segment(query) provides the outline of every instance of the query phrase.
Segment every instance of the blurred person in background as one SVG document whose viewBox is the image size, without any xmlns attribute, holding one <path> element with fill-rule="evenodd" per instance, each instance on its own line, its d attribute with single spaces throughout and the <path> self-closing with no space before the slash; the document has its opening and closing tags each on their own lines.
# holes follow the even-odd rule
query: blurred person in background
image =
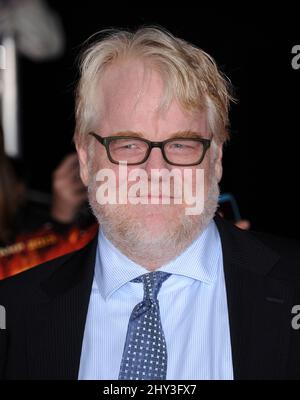
<svg viewBox="0 0 300 400">
<path fill-rule="evenodd" d="M 52 219 L 62 224 L 72 224 L 78 215 L 81 207 L 87 199 L 87 191 L 81 180 L 80 175 L 78 157 L 76 152 L 65 157 L 63 161 L 59 165 L 54 172 L 52 176 L 52 190 L 51 213 Z"/>
<path fill-rule="evenodd" d="M 57 230 L 65 230 L 77 222 L 82 208 L 87 199 L 87 194 L 86 189 L 80 178 L 78 157 L 76 153 L 71 153 L 64 158 L 52 174 L 52 195 L 48 197 L 46 201 L 40 201 L 39 192 L 31 191 L 27 182 L 29 173 L 26 169 L 25 163 L 20 159 L 13 159 L 5 155 L 4 148 L 3 134 L 0 131 L 0 241 L 2 246 L 14 243 L 19 235 L 26 233 L 33 233 L 43 226 L 50 223 Z"/>
</svg>

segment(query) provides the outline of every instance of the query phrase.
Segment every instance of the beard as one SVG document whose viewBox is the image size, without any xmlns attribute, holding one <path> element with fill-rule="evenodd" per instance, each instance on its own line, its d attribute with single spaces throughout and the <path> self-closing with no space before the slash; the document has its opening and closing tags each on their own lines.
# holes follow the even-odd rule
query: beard
<svg viewBox="0 0 300 400">
<path fill-rule="evenodd" d="M 214 168 L 210 168 L 209 186 L 202 213 L 198 215 L 186 215 L 184 205 L 164 205 L 140 204 L 136 205 L 130 204 L 108 204 L 102 205 L 98 203 L 96 199 L 97 183 L 90 168 L 90 178 L 88 186 L 88 196 L 91 209 L 99 223 L 102 230 L 107 239 L 127 257 L 148 269 L 155 269 L 175 258 L 185 250 L 205 229 L 213 218 L 218 207 L 219 189 L 218 181 L 212 172 Z"/>
</svg>

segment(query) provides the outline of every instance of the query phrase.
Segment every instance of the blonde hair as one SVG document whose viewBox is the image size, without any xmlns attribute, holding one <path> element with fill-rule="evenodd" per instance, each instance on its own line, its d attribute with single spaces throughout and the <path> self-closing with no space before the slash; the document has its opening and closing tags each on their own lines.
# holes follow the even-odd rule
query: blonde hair
<svg viewBox="0 0 300 400">
<path fill-rule="evenodd" d="M 108 30 L 99 32 L 102 37 L 89 45 L 82 55 L 80 63 L 80 78 L 76 93 L 76 107 L 75 111 L 76 123 L 74 139 L 76 143 L 84 143 L 95 119 L 95 114 L 99 114 L 99 110 L 95 110 L 94 92 L 100 78 L 111 63 L 124 59 L 133 58 L 147 62 L 161 74 L 164 84 L 165 94 L 161 105 L 167 107 L 175 97 L 185 110 L 205 110 L 207 114 L 209 127 L 216 143 L 224 143 L 229 137 L 228 127 L 229 123 L 228 114 L 230 101 L 234 99 L 230 93 L 230 84 L 228 80 L 219 70 L 213 58 L 204 51 L 189 43 L 174 36 L 166 30 L 155 27 L 143 27 L 134 32 L 119 30 Z"/>
</svg>

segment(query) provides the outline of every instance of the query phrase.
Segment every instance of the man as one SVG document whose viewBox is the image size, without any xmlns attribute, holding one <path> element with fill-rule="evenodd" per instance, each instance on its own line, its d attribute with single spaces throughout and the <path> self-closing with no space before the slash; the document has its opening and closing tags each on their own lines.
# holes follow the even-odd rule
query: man
<svg viewBox="0 0 300 400">
<path fill-rule="evenodd" d="M 222 175 L 222 145 L 228 137 L 228 107 L 231 99 L 227 83 L 212 58 L 201 50 L 157 28 L 143 28 L 134 33 L 119 31 L 108 32 L 85 51 L 81 66 L 81 76 L 77 92 L 75 141 L 80 162 L 82 180 L 88 188 L 90 205 L 100 224 L 99 235 L 87 247 L 2 282 L 0 300 L 6 311 L 6 329 L 1 331 L 1 374 L 4 379 L 260 379 L 296 378 L 300 376 L 300 335 L 293 321 L 295 305 L 300 304 L 299 244 L 241 230 L 215 215 L 219 193 L 218 184 Z M 198 204 L 193 210 L 191 198 Z"/>
</svg>

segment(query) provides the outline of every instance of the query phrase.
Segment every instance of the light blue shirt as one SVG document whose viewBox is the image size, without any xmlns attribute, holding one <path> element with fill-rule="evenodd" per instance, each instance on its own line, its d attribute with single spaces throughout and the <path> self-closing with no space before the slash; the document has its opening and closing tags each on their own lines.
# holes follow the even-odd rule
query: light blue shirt
<svg viewBox="0 0 300 400">
<path fill-rule="evenodd" d="M 233 379 L 233 371 L 227 302 L 221 243 L 218 231 L 213 220 L 201 235 L 178 257 L 158 269 L 173 274 L 163 283 L 158 295 L 162 324 L 166 340 L 168 357 L 167 380 Z M 135 305 L 143 300 L 143 284 L 129 281 L 149 271 L 126 257 L 108 240 L 100 229 L 96 260 L 95 271 L 84 334 L 78 379 L 109 380 L 118 380 L 119 371 L 130 315 Z"/>
</svg>

